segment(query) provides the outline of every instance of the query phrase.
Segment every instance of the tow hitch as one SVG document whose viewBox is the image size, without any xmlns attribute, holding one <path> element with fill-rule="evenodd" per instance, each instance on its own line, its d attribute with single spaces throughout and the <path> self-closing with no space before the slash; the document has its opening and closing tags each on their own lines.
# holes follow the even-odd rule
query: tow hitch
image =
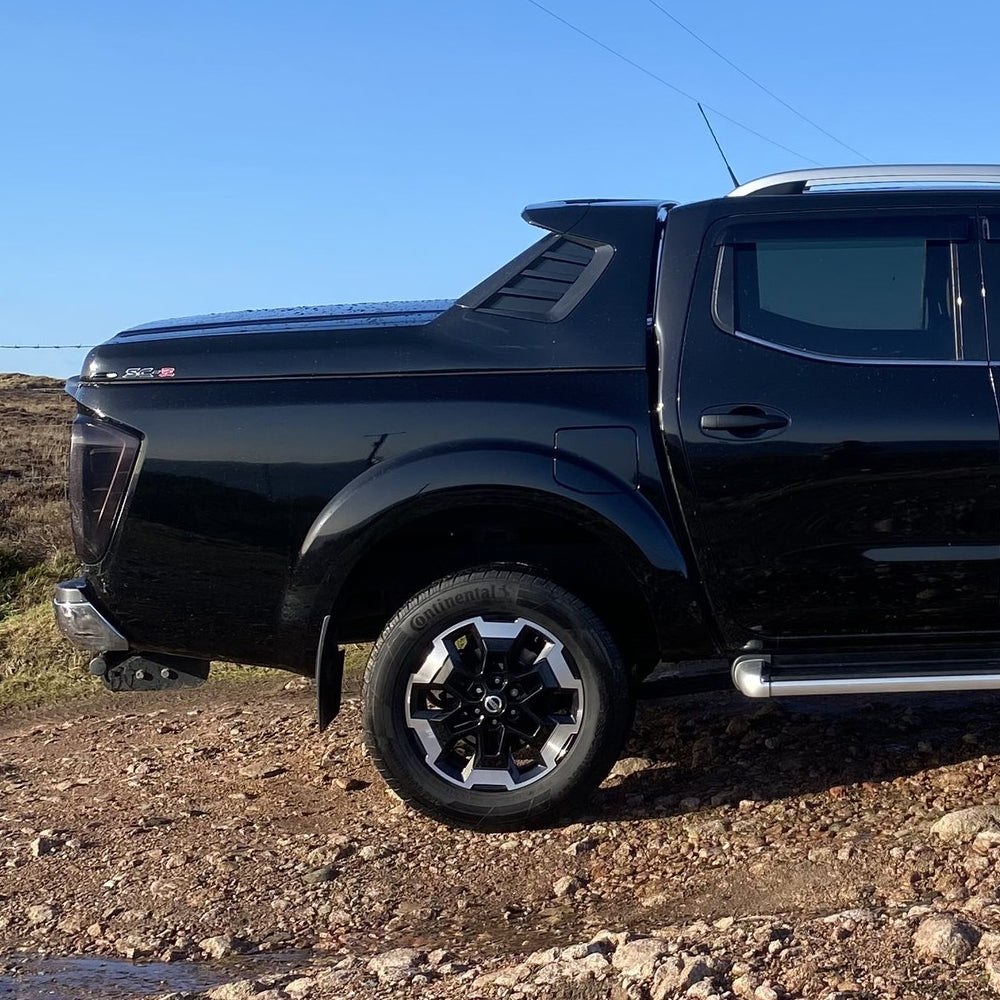
<svg viewBox="0 0 1000 1000">
<path fill-rule="evenodd" d="M 204 683 L 209 676 L 210 662 L 156 653 L 138 654 L 107 652 L 94 658 L 89 665 L 89 673 L 101 678 L 106 688 L 113 692 L 162 690 L 169 688 L 196 687 Z"/>
</svg>

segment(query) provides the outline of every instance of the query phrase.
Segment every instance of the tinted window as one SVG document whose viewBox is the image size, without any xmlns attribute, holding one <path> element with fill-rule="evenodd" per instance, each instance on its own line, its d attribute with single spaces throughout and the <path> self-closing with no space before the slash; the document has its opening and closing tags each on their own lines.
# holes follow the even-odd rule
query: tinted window
<svg viewBox="0 0 1000 1000">
<path fill-rule="evenodd" d="M 956 338 L 950 243 L 907 235 L 896 237 L 835 236 L 820 238 L 769 238 L 736 244 L 725 249 L 732 257 L 732 271 L 725 265 L 721 272 L 725 280 L 733 280 L 733 324 L 738 331 L 772 343 L 815 353 L 845 357 L 945 360 L 954 358 Z"/>
</svg>

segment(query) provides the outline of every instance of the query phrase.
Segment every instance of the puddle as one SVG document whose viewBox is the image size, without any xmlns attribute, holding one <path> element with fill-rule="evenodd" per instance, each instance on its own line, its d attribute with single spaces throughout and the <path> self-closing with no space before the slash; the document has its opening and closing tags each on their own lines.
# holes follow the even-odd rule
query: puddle
<svg viewBox="0 0 1000 1000">
<path fill-rule="evenodd" d="M 269 955 L 265 958 L 245 960 L 238 964 L 225 966 L 202 962 L 136 963 L 121 960 L 90 958 L 19 958 L 15 960 L 0 960 L 0 1000 L 108 1000 L 186 991 L 203 991 L 237 979 L 284 972 L 307 963 L 307 957 Z"/>
</svg>

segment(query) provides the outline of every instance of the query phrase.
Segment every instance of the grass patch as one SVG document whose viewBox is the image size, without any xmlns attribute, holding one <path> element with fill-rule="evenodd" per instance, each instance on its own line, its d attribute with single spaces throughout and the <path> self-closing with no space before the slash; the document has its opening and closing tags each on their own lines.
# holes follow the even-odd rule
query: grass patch
<svg viewBox="0 0 1000 1000">
<path fill-rule="evenodd" d="M 17 552 L 4 548 L 0 548 L 0 614 L 2 614 L 4 606 L 11 601 L 19 589 L 19 577 L 29 568 L 23 557 Z"/>
<path fill-rule="evenodd" d="M 53 699 L 93 693 L 97 684 L 86 672 L 87 657 L 64 641 L 55 624 L 50 603 L 54 583 L 77 574 L 79 568 L 72 554 L 65 476 L 69 443 L 69 428 L 76 407 L 72 400 L 62 392 L 62 381 L 40 377 L 0 374 L 0 707 L 36 705 Z"/>
<path fill-rule="evenodd" d="M 98 682 L 86 672 L 88 658 L 65 641 L 56 627 L 50 604 L 45 602 L 8 614 L 0 623 L 0 708 L 35 705 L 54 699 L 91 694 L 98 690 Z"/>
<path fill-rule="evenodd" d="M 79 565 L 74 557 L 61 553 L 56 553 L 47 559 L 27 566 L 15 557 L 6 565 L 0 551 L 0 622 L 13 614 L 25 611 L 37 604 L 50 601 L 54 587 L 59 581 L 78 575 Z"/>
</svg>

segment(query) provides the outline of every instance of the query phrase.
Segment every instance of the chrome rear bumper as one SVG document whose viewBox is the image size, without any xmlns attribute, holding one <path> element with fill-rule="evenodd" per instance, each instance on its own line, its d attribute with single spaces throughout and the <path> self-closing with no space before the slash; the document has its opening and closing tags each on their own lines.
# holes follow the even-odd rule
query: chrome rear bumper
<svg viewBox="0 0 1000 1000">
<path fill-rule="evenodd" d="M 61 633 L 82 650 L 98 653 L 109 651 L 128 650 L 128 641 L 117 630 L 91 603 L 85 593 L 86 583 L 82 578 L 62 582 L 56 587 L 53 605 L 57 623 Z"/>
</svg>

